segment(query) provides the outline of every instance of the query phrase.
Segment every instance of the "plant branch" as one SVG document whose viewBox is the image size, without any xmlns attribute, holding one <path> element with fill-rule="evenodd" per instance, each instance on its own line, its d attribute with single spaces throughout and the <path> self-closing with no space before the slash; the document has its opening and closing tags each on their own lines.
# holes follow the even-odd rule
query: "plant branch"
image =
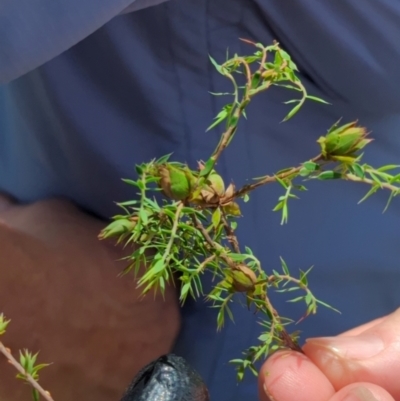
<svg viewBox="0 0 400 401">
<path fill-rule="evenodd" d="M 229 201 L 242 196 L 254 190 L 255 189 L 264 185 L 276 182 L 279 179 L 283 180 L 295 174 L 298 174 L 302 167 L 302 165 L 298 166 L 289 170 L 273 176 L 266 176 L 256 182 L 252 184 L 245 185 L 234 193 L 231 198 L 226 201 Z M 316 163 L 322 160 L 322 155 L 318 155 L 309 161 Z"/>
<path fill-rule="evenodd" d="M 1 341 L 0 343 L 0 353 L 1 353 L 7 358 L 8 362 L 16 368 L 21 374 L 25 376 L 27 382 L 36 390 L 41 394 L 46 401 L 54 401 L 49 392 L 42 388 L 38 382 L 29 374 L 28 374 L 20 363 L 15 359 L 11 353 L 8 348 L 7 349 Z"/>
<path fill-rule="evenodd" d="M 267 295 L 265 298 L 265 302 L 268 309 L 272 315 L 271 324 L 271 331 L 273 327 L 274 329 L 277 323 L 281 326 L 281 330 L 279 332 L 279 337 L 282 341 L 283 339 L 283 344 L 288 348 L 294 351 L 296 351 L 304 354 L 303 350 L 301 348 L 291 337 L 287 332 L 281 323 L 281 319 L 280 316 L 276 310 L 271 303 Z"/>
<path fill-rule="evenodd" d="M 221 218 L 227 237 L 227 238 L 233 249 L 236 253 L 241 254 L 239 245 L 238 240 L 232 228 L 227 220 L 226 215 L 223 209 L 221 209 Z"/>
<path fill-rule="evenodd" d="M 400 188 L 394 185 L 388 183 L 382 182 L 378 184 L 378 183 L 371 179 L 357 177 L 356 175 L 349 173 L 348 173 L 344 175 L 345 179 L 355 182 L 364 183 L 372 186 L 377 185 L 378 185 L 382 188 L 387 189 L 394 192 L 399 192 Z"/>
<path fill-rule="evenodd" d="M 171 254 L 171 250 L 176 237 L 177 230 L 178 228 L 179 220 L 181 213 L 183 206 L 184 208 L 184 203 L 180 202 L 176 210 L 171 233 L 169 241 L 166 248 L 163 256 L 163 260 L 166 261 L 168 260 Z"/>
</svg>

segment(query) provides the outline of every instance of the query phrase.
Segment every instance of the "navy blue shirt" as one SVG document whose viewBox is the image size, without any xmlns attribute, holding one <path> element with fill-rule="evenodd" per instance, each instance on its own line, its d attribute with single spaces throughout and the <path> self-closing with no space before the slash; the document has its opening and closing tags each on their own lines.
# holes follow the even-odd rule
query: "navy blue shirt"
<svg viewBox="0 0 400 401">
<path fill-rule="evenodd" d="M 135 197 L 133 189 L 122 183 L 120 177 L 134 177 L 134 165 L 171 152 L 175 159 L 193 164 L 209 155 L 218 140 L 219 129 L 205 133 L 205 129 L 224 103 L 224 98 L 210 96 L 209 92 L 230 90 L 229 86 L 209 63 L 208 54 L 221 61 L 227 51 L 244 53 L 253 50 L 237 39 L 243 37 L 269 44 L 275 38 L 292 54 L 301 71 L 301 77 L 309 92 L 330 102 L 332 107 L 310 102 L 292 121 L 279 123 L 288 110 L 282 102 L 293 94 L 274 89 L 262 95 L 252 103 L 237 135 L 218 165 L 224 176 L 239 185 L 249 179 L 300 163 L 318 153 L 316 139 L 341 117 L 346 121 L 356 119 L 371 130 L 376 141 L 366 149 L 366 160 L 372 164 L 400 163 L 400 4 L 395 0 L 289 1 L 275 0 L 136 0 L 41 0 L 3 0 L 0 10 L 0 151 L 0 190 L 7 191 L 25 203 L 51 196 L 65 196 L 84 208 L 105 219 L 117 211 L 113 202 Z M 280 255 L 294 271 L 316 265 L 309 282 L 316 295 L 341 310 L 342 316 L 324 309 L 298 326 L 306 336 L 331 335 L 389 312 L 399 305 L 400 255 L 400 204 L 397 198 L 382 216 L 388 193 L 379 193 L 361 205 L 356 204 L 368 188 L 360 184 L 341 182 L 312 182 L 300 199 L 292 202 L 288 226 L 279 226 L 280 216 L 271 212 L 282 190 L 275 185 L 257 190 L 243 209 L 244 218 L 239 222 L 240 242 L 251 247 L 267 270 L 278 269 Z M 249 374 L 242 385 L 236 386 L 234 369 L 226 363 L 255 341 L 260 329 L 256 317 L 238 305 L 234 307 L 235 324 L 228 322 L 222 333 L 216 333 L 216 312 L 200 301 L 188 303 L 183 310 L 184 324 L 175 348 L 198 369 L 209 385 L 212 398 L 221 401 L 257 400 L 257 385 Z M 296 319 L 302 315 L 303 308 L 286 304 L 280 297 L 274 297 L 279 311 Z"/>
</svg>

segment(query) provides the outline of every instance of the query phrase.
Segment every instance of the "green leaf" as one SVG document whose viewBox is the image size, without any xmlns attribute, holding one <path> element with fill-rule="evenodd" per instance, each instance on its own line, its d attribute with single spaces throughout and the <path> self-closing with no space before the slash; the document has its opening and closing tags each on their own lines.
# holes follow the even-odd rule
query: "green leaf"
<svg viewBox="0 0 400 401">
<path fill-rule="evenodd" d="M 7 327 L 10 322 L 10 320 L 6 320 L 3 314 L 1 312 L 0 317 L 0 335 L 4 334 L 6 331 Z"/>
<path fill-rule="evenodd" d="M 317 163 L 310 161 L 306 161 L 308 162 L 303 163 L 303 167 L 308 170 L 308 171 L 313 172 L 319 169 L 319 165 Z"/>
<path fill-rule="evenodd" d="M 154 276 L 155 275 L 156 275 L 163 271 L 165 267 L 165 263 L 164 259 L 160 259 L 152 266 L 151 270 Z"/>
<path fill-rule="evenodd" d="M 361 204 L 363 202 L 372 195 L 380 189 L 380 185 L 376 185 L 376 183 L 367 193 L 358 203 L 359 204 Z"/>
<path fill-rule="evenodd" d="M 250 199 L 250 198 L 248 194 L 247 193 L 243 196 L 243 200 L 246 204 Z"/>
<path fill-rule="evenodd" d="M 288 84 L 284 84 L 276 83 L 273 85 L 281 87 L 288 89 L 297 91 L 302 92 L 302 91 L 299 87 L 292 85 Z"/>
<path fill-rule="evenodd" d="M 320 98 L 313 96 L 307 95 L 306 98 L 314 101 L 328 105 L 330 105 L 332 104 Z"/>
<path fill-rule="evenodd" d="M 42 369 L 46 367 L 50 366 L 50 364 L 46 364 L 45 363 L 37 365 L 34 368 L 34 372 L 35 374 Z"/>
<path fill-rule="evenodd" d="M 213 92 L 209 92 L 211 95 L 216 96 L 232 96 L 235 94 L 233 93 L 225 92 L 217 93 Z"/>
<path fill-rule="evenodd" d="M 184 284 L 181 289 L 180 300 L 182 301 L 186 299 L 187 295 L 188 294 L 191 287 L 191 286 L 190 282 L 188 282 Z"/>
<path fill-rule="evenodd" d="M 384 166 L 383 166 L 377 169 L 377 171 L 382 172 L 388 171 L 391 170 L 400 168 L 400 165 L 386 165 Z"/>
<path fill-rule="evenodd" d="M 289 184 L 288 184 L 277 176 L 275 176 L 275 177 L 277 181 L 284 189 L 288 189 Z"/>
<path fill-rule="evenodd" d="M 309 305 L 314 303 L 314 299 L 311 293 L 309 292 L 308 292 L 305 297 L 304 299 L 306 304 Z"/>
<path fill-rule="evenodd" d="M 214 58 L 212 58 L 209 54 L 209 58 L 211 62 L 215 68 L 220 74 L 224 75 L 224 71 L 221 65 L 218 64 Z"/>
<path fill-rule="evenodd" d="M 303 285 L 307 287 L 308 286 L 308 282 L 307 275 L 303 272 L 301 270 L 300 275 L 300 281 Z"/>
<path fill-rule="evenodd" d="M 251 88 L 253 89 L 257 88 L 259 83 L 261 79 L 261 73 L 258 71 L 256 71 L 253 76 L 251 82 Z"/>
<path fill-rule="evenodd" d="M 143 225 L 147 225 L 148 223 L 148 215 L 146 211 L 142 208 L 141 208 L 139 212 L 139 216 L 141 220 Z"/>
<path fill-rule="evenodd" d="M 132 186 L 139 187 L 138 183 L 136 181 L 129 179 L 122 179 L 123 182 L 127 184 Z"/>
<path fill-rule="evenodd" d="M 122 203 L 117 203 L 117 205 L 121 207 L 126 206 L 130 206 L 135 205 L 139 203 L 137 200 L 130 200 L 132 201 L 120 202 Z"/>
<path fill-rule="evenodd" d="M 212 223 L 215 229 L 217 229 L 220 223 L 221 219 L 221 211 L 219 207 L 217 208 L 216 208 L 212 216 Z"/>
<path fill-rule="evenodd" d="M 206 130 L 207 133 L 209 131 L 218 125 L 222 122 L 227 118 L 229 114 L 227 109 L 225 108 L 223 109 L 222 109 L 214 119 L 215 120 Z"/>
<path fill-rule="evenodd" d="M 284 206 L 285 202 L 284 201 L 280 201 L 279 203 L 271 210 L 275 212 L 281 210 Z"/>
<path fill-rule="evenodd" d="M 155 163 L 156 164 L 163 164 L 167 162 L 173 153 L 169 153 L 169 154 L 163 156 L 158 159 Z"/>
<path fill-rule="evenodd" d="M 289 104 L 298 103 L 302 100 L 300 99 L 293 99 L 288 101 L 282 102 L 286 105 Z"/>
<path fill-rule="evenodd" d="M 37 389 L 32 389 L 32 396 L 34 401 L 39 401 L 40 398 L 39 393 Z"/>
<path fill-rule="evenodd" d="M 364 178 L 365 177 L 365 173 L 363 167 L 356 163 L 354 163 L 350 165 L 349 168 L 352 172 L 355 175 L 360 178 Z"/>
<path fill-rule="evenodd" d="M 316 303 L 321 305 L 334 311 L 338 313 L 342 313 L 339 310 L 326 303 L 321 301 L 317 299 L 316 302 Z"/>
<path fill-rule="evenodd" d="M 389 198 L 383 211 L 383 213 L 385 213 L 390 205 L 390 204 L 394 197 L 398 195 L 398 191 L 392 191 L 390 194 Z"/>
<path fill-rule="evenodd" d="M 213 158 L 209 158 L 211 159 L 208 159 L 204 166 L 204 167 L 200 172 L 199 176 L 202 177 L 203 177 L 209 174 L 214 167 L 215 161 Z"/>
<path fill-rule="evenodd" d="M 251 249 L 247 246 L 245 246 L 245 250 L 248 255 L 254 255 Z"/>
<path fill-rule="evenodd" d="M 290 119 L 299 111 L 303 104 L 303 101 L 300 101 L 296 106 L 292 108 L 290 112 L 286 115 L 282 121 L 284 122 L 289 120 Z"/>
<path fill-rule="evenodd" d="M 299 172 L 299 175 L 302 177 L 306 177 L 310 175 L 311 173 L 310 171 L 303 167 L 302 167 Z"/>
<path fill-rule="evenodd" d="M 342 178 L 342 174 L 339 173 L 334 171 L 325 171 L 321 173 L 316 177 L 321 180 L 326 180 L 337 179 Z"/>
<path fill-rule="evenodd" d="M 281 266 L 283 271 L 285 275 L 290 276 L 290 272 L 288 267 L 286 263 L 282 257 L 280 257 L 281 262 Z"/>
<path fill-rule="evenodd" d="M 289 303 L 293 303 L 298 302 L 304 300 L 305 296 L 300 296 L 298 297 L 297 297 L 293 299 L 286 301 Z"/>
</svg>

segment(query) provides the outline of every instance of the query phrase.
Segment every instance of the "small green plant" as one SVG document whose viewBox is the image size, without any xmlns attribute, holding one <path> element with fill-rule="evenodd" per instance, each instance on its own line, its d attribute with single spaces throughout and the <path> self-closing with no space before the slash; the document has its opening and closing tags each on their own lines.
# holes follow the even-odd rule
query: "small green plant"
<svg viewBox="0 0 400 401">
<path fill-rule="evenodd" d="M 53 400 L 49 392 L 43 389 L 39 384 L 39 376 L 38 372 L 50 364 L 36 364 L 38 353 L 33 354 L 27 350 L 20 351 L 20 357 L 18 362 L 12 354 L 10 349 L 8 348 L 0 341 L 0 353 L 4 355 L 12 366 L 19 372 L 16 377 L 17 378 L 32 386 L 32 395 L 33 401 L 39 401 L 40 395 L 47 401 L 53 401 Z M 0 336 L 5 333 L 10 321 L 5 318 L 3 314 L 0 314 Z"/>
<path fill-rule="evenodd" d="M 297 333 L 289 333 L 287 327 L 293 320 L 281 316 L 271 303 L 269 295 L 271 290 L 286 293 L 299 293 L 290 302 L 305 302 L 305 316 L 316 313 L 318 305 L 329 306 L 315 297 L 307 284 L 310 270 L 299 272 L 298 276 L 293 276 L 283 258 L 278 269 L 263 267 L 249 246 L 241 246 L 235 233 L 241 213 L 240 202 L 247 202 L 252 191 L 264 185 L 275 183 L 282 187 L 283 192 L 273 210 L 282 214 L 282 225 L 288 221 L 289 202 L 305 189 L 306 180 L 330 180 L 339 179 L 367 184 L 371 187 L 361 202 L 380 189 L 390 190 L 389 203 L 399 192 L 400 173 L 389 174 L 399 166 L 391 165 L 375 168 L 363 163 L 360 151 L 371 142 L 366 130 L 353 122 L 342 125 L 336 123 L 319 139 L 320 153 L 294 167 L 255 179 L 251 183 L 238 188 L 232 183 L 226 184 L 217 171 L 217 162 L 236 134 L 239 121 L 255 96 L 275 86 L 292 91 L 299 96 L 285 103 L 293 105 L 284 120 L 292 118 L 307 100 L 326 103 L 322 100 L 308 94 L 297 75 L 298 70 L 291 58 L 277 43 L 267 46 L 246 41 L 257 49 L 253 54 L 246 56 L 235 55 L 221 64 L 211 58 L 211 62 L 220 74 L 231 81 L 234 90 L 231 94 L 217 93 L 213 95 L 231 95 L 233 100 L 223 107 L 208 130 L 224 123 L 225 129 L 213 153 L 197 166 L 191 166 L 172 160 L 170 155 L 136 166 L 137 180 L 123 180 L 137 190 L 138 198 L 118 204 L 124 213 L 114 217 L 112 222 L 100 234 L 100 239 L 116 237 L 118 242 L 133 246 L 133 253 L 125 259 L 129 262 L 122 274 L 133 271 L 144 294 L 154 290 L 164 293 L 167 283 L 179 283 L 180 300 L 183 304 L 189 295 L 194 298 L 205 297 L 217 311 L 217 328 L 221 329 L 227 316 L 234 319 L 230 306 L 234 300 L 242 301 L 251 310 L 257 312 L 263 331 L 257 344 L 244 351 L 243 357 L 232 362 L 236 364 L 239 379 L 243 378 L 246 368 L 257 374 L 255 363 L 277 349 L 288 348 L 301 352 Z M 207 271 L 211 272 L 215 283 L 211 292 L 205 295 L 202 285 L 202 275 Z"/>
<path fill-rule="evenodd" d="M 217 115 L 208 130 L 225 123 L 225 128 L 214 151 L 204 162 L 199 161 L 197 167 L 170 160 L 171 155 L 136 166 L 137 180 L 124 179 L 138 191 L 136 199 L 120 203 L 123 214 L 114 217 L 112 222 L 98 235 L 101 239 L 116 237 L 118 242 L 133 246 L 132 254 L 125 259 L 129 262 L 121 274 L 133 272 L 144 295 L 151 291 L 164 292 L 168 283 L 179 284 L 182 305 L 189 295 L 195 299 L 205 297 L 213 307 L 218 309 L 217 328 L 222 330 L 226 317 L 234 319 L 230 306 L 235 301 L 239 301 L 259 316 L 262 331 L 258 343 L 243 352 L 243 357 L 232 361 L 236 366 L 239 380 L 243 378 L 246 368 L 257 374 L 255 363 L 279 348 L 288 348 L 302 352 L 298 342 L 298 333 L 289 333 L 287 326 L 293 321 L 280 315 L 271 302 L 269 295 L 271 290 L 283 293 L 297 293 L 289 302 L 305 302 L 305 313 L 303 318 L 316 313 L 319 304 L 334 309 L 315 297 L 307 284 L 311 268 L 293 275 L 283 258 L 279 262 L 279 269 L 264 267 L 248 246 L 242 246 L 235 233 L 241 216 L 240 203 L 249 201 L 249 194 L 260 186 L 275 184 L 282 186 L 282 193 L 273 211 L 281 213 L 281 224 L 288 223 L 289 202 L 306 189 L 305 184 L 308 180 L 331 180 L 338 179 L 367 184 L 370 188 L 362 201 L 381 189 L 390 191 L 387 207 L 400 190 L 400 174 L 398 165 L 388 165 L 376 168 L 362 162 L 361 150 L 371 142 L 366 130 L 353 122 L 342 125 L 336 123 L 319 139 L 320 153 L 296 166 L 254 179 L 252 183 L 238 188 L 232 183 L 226 184 L 217 170 L 217 162 L 236 134 L 239 121 L 254 97 L 274 86 L 292 91 L 299 96 L 285 103 L 293 106 L 284 120 L 292 118 L 307 100 L 325 103 L 322 99 L 309 95 L 297 75 L 298 69 L 288 54 L 276 43 L 269 46 L 245 41 L 257 49 L 249 56 L 235 55 L 219 65 L 212 57 L 212 63 L 220 74 L 232 82 L 233 93 L 215 93 L 214 95 L 231 95 L 233 99 Z M 10 350 L 0 341 L 0 351 L 18 371 L 17 378 L 32 386 L 32 400 L 37 401 L 41 395 L 46 401 L 53 401 L 51 394 L 40 386 L 38 372 L 48 364 L 36 364 L 38 354 L 33 354 L 27 350 L 20 352 L 19 362 L 14 358 Z M 211 272 L 215 283 L 211 292 L 204 294 L 201 278 L 206 271 Z M 4 334 L 10 321 L 0 314 L 0 335 Z"/>
</svg>

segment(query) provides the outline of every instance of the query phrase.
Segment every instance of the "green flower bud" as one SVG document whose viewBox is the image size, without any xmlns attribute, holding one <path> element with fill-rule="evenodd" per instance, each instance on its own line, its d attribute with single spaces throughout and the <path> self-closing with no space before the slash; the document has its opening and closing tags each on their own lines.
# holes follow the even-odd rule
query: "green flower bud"
<svg viewBox="0 0 400 401">
<path fill-rule="evenodd" d="M 331 159 L 339 161 L 348 162 L 355 158 L 355 153 L 363 148 L 373 140 L 366 138 L 368 134 L 365 129 L 366 128 L 356 126 L 356 122 L 351 122 L 351 123 L 338 127 L 336 123 L 329 131 L 325 137 L 320 137 L 317 142 L 320 144 L 323 157 L 327 159 Z"/>
<path fill-rule="evenodd" d="M 160 177 L 160 181 L 159 184 L 165 196 L 175 200 L 183 200 L 187 198 L 190 194 L 191 188 L 191 178 L 188 173 L 187 169 L 183 169 L 169 164 L 158 166 L 158 173 Z"/>
<path fill-rule="evenodd" d="M 114 221 L 111 223 L 101 231 L 98 237 L 100 239 L 104 239 L 112 237 L 119 236 L 128 232 L 132 231 L 136 225 L 136 221 L 133 219 L 131 219 L 123 217 L 124 218 L 118 218 Z"/>
<path fill-rule="evenodd" d="M 235 291 L 240 292 L 250 292 L 255 290 L 255 285 L 257 278 L 254 272 L 250 268 L 243 264 L 241 264 L 235 269 L 230 270 L 228 274 L 232 281 L 232 287 Z"/>
<path fill-rule="evenodd" d="M 239 205 L 235 202 L 231 202 L 223 206 L 223 208 L 224 212 L 228 215 L 237 216 L 241 216 L 241 211 Z"/>
<path fill-rule="evenodd" d="M 211 189 L 219 196 L 223 196 L 225 192 L 225 185 L 223 180 L 221 176 L 215 172 L 213 171 L 208 178 L 208 180 L 210 184 Z"/>
</svg>

